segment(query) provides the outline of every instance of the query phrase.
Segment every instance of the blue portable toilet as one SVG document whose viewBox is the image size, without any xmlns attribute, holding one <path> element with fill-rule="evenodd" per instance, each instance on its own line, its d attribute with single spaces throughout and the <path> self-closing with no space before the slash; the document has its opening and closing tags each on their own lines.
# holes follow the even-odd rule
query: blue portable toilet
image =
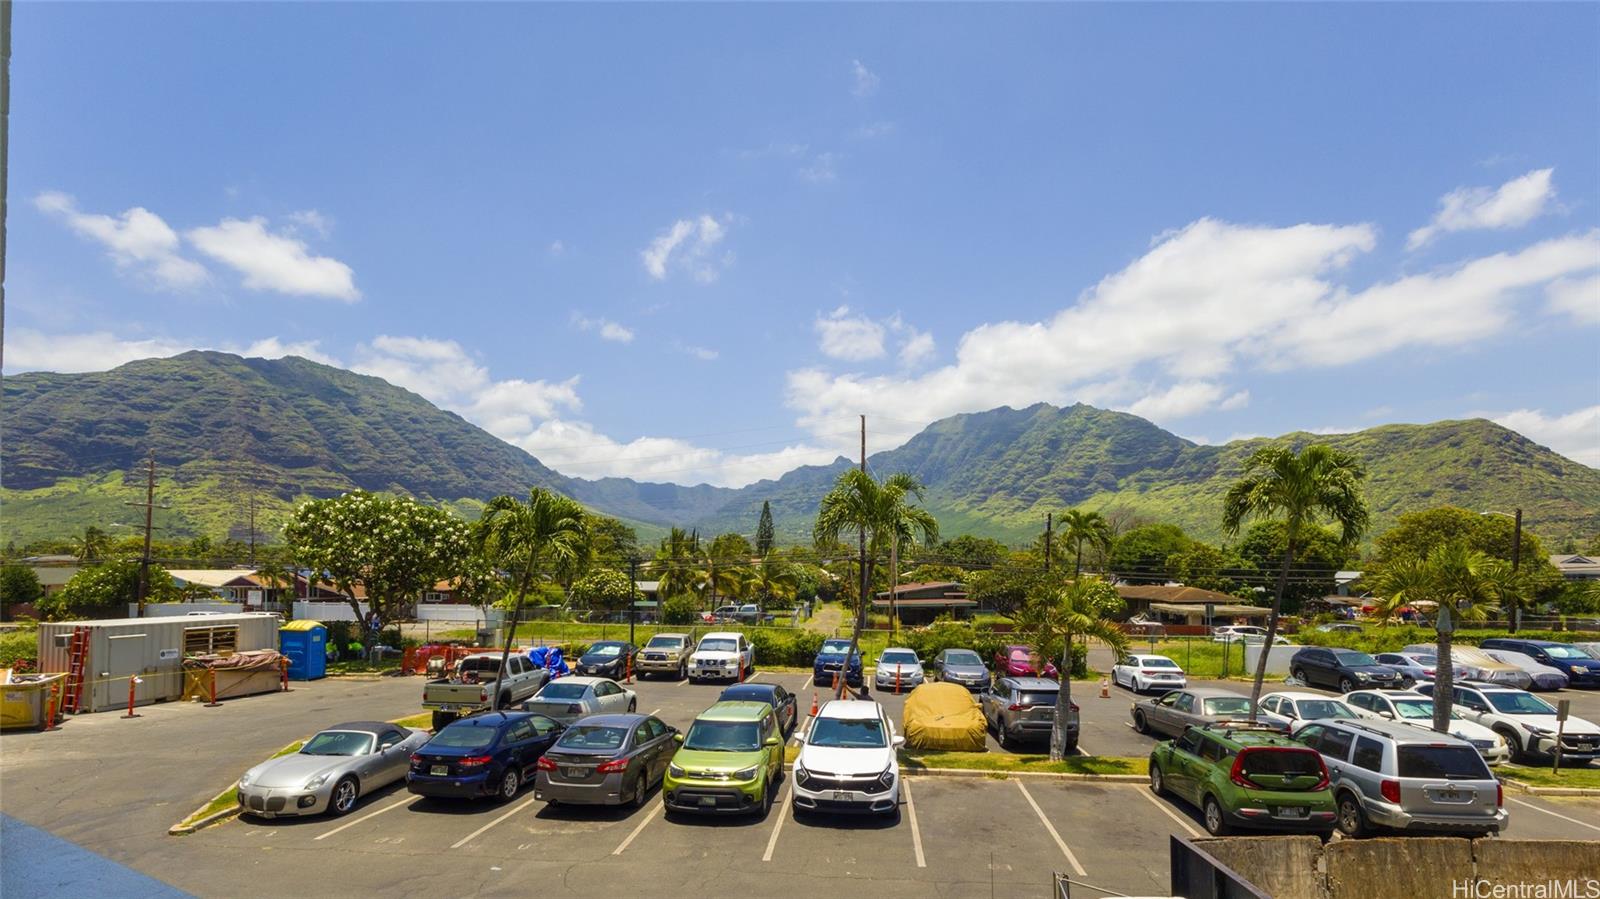
<svg viewBox="0 0 1600 899">
<path fill-rule="evenodd" d="M 326 626 L 315 620 L 294 620 L 280 627 L 280 651 L 289 661 L 288 677 L 292 680 L 306 680 L 319 679 L 326 676 L 326 645 L 328 632 Z"/>
</svg>

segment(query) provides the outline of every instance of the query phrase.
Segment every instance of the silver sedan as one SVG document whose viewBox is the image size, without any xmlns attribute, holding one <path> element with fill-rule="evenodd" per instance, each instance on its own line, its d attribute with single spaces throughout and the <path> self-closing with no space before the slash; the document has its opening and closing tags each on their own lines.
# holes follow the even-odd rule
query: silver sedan
<svg viewBox="0 0 1600 899">
<path fill-rule="evenodd" d="M 313 736 L 296 752 L 263 762 L 246 771 L 236 786 L 241 813 L 262 817 L 300 816 L 327 813 L 337 816 L 351 812 L 360 797 L 405 777 L 410 756 L 428 741 L 428 733 L 383 722 L 362 721 L 336 725 Z"/>
</svg>

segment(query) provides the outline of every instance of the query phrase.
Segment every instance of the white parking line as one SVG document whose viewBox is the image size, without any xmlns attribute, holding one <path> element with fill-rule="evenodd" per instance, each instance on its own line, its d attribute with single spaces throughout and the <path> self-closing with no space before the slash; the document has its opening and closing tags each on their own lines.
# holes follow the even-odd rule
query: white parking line
<svg viewBox="0 0 1600 899">
<path fill-rule="evenodd" d="M 1189 821 L 1175 812 L 1165 803 L 1150 793 L 1145 787 L 1135 786 L 1135 790 L 1159 809 L 1166 815 L 1181 826 L 1192 838 L 1199 838 L 1203 835 L 1192 826 Z"/>
<path fill-rule="evenodd" d="M 686 676 L 676 681 L 676 686 L 682 686 L 686 685 L 690 683 L 690 679 Z"/>
<path fill-rule="evenodd" d="M 621 855 L 639 834 L 656 816 L 664 807 L 664 803 L 658 802 L 651 809 L 649 813 L 622 842 L 611 854 L 615 855 Z"/>
<path fill-rule="evenodd" d="M 908 816 L 910 822 L 914 851 L 917 865 L 920 869 L 926 867 L 925 858 L 920 835 L 919 825 L 911 794 L 909 782 L 901 779 L 901 788 L 905 795 Z"/>
<path fill-rule="evenodd" d="M 529 796 L 522 802 L 513 807 L 504 814 L 486 824 L 462 839 L 451 845 L 452 850 L 460 848 L 490 829 L 521 811 L 536 800 L 537 796 Z"/>
<path fill-rule="evenodd" d="M 1507 801 L 1513 802 L 1523 806 L 1561 819 L 1565 821 L 1585 827 L 1596 831 L 1600 831 L 1600 826 L 1575 819 L 1524 801 L 1508 796 Z"/>
<path fill-rule="evenodd" d="M 356 819 L 347 822 L 314 838 L 317 842 L 340 832 L 393 809 L 410 804 L 422 798 L 420 795 L 410 795 L 396 802 Z"/>
<path fill-rule="evenodd" d="M 750 675 L 744 679 L 744 682 L 751 682 L 755 680 L 760 677 L 763 672 L 757 672 Z"/>
<path fill-rule="evenodd" d="M 778 819 L 770 836 L 762 858 L 763 863 L 771 861 L 775 846 L 785 819 L 789 816 L 794 801 L 794 789 L 791 783 L 787 790 L 785 800 L 778 805 Z"/>
<path fill-rule="evenodd" d="M 1087 873 L 1033 798 L 1021 780 L 1016 780 L 1017 784 L 1025 798 L 1058 846 L 1077 875 L 1081 877 Z"/>
<path fill-rule="evenodd" d="M 801 688 L 801 692 L 812 687 L 813 683 L 814 675 L 808 675 L 807 679 Z"/>
<path fill-rule="evenodd" d="M 662 710 L 659 708 L 657 708 L 648 713 L 651 716 L 655 716 Z"/>
</svg>

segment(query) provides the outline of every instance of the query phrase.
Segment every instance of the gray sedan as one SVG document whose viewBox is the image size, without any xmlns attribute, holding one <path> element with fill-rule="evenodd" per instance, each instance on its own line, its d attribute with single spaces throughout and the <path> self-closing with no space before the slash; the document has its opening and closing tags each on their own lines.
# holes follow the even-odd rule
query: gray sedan
<svg viewBox="0 0 1600 899">
<path fill-rule="evenodd" d="M 429 741 L 428 733 L 383 722 L 362 721 L 340 724 L 320 732 L 308 740 L 298 752 L 266 761 L 246 771 L 236 786 L 241 813 L 263 817 L 297 816 L 323 814 L 344 815 L 354 808 L 359 797 L 405 777 L 411 755 Z"/>
<path fill-rule="evenodd" d="M 1167 693 L 1160 697 L 1132 703 L 1131 713 L 1135 730 L 1142 734 L 1156 733 L 1177 737 L 1189 726 L 1198 725 L 1202 726 L 1229 720 L 1242 720 L 1248 718 L 1250 711 L 1250 697 L 1232 691 L 1218 688 L 1196 687 Z"/>
<path fill-rule="evenodd" d="M 636 694 L 607 678 L 568 676 L 547 683 L 532 697 L 522 704 L 522 710 L 543 714 L 565 724 L 571 724 L 588 715 L 635 712 L 637 705 Z"/>
<path fill-rule="evenodd" d="M 990 682 L 990 673 L 977 653 L 969 649 L 946 649 L 939 653 L 933 664 L 933 675 L 935 680 L 958 684 L 974 692 L 982 691 Z"/>
<path fill-rule="evenodd" d="M 651 715 L 623 714 L 590 716 L 569 727 L 539 761 L 534 797 L 554 804 L 617 805 L 627 803 L 637 807 L 644 805 L 650 790 L 661 781 L 676 748 L 673 738 L 677 731 Z"/>
</svg>

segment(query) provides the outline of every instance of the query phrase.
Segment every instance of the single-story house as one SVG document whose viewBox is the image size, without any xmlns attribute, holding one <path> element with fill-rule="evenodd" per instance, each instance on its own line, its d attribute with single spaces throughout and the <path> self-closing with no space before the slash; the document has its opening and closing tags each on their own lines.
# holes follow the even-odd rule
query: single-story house
<svg viewBox="0 0 1600 899">
<path fill-rule="evenodd" d="M 1549 557 L 1551 562 L 1561 573 L 1564 578 L 1570 580 L 1595 580 L 1600 579 L 1600 557 L 1577 554 L 1554 554 Z"/>
<path fill-rule="evenodd" d="M 965 585 L 955 582 L 926 582 L 900 585 L 893 592 L 893 604 L 896 617 L 902 623 L 918 624 L 931 622 L 942 614 L 948 613 L 954 617 L 970 617 L 978 603 L 969 597 Z M 889 591 L 883 591 L 876 594 L 873 600 L 873 608 L 887 610 L 891 604 L 891 595 Z"/>
<path fill-rule="evenodd" d="M 24 558 L 21 563 L 30 568 L 38 579 L 45 595 L 51 595 L 58 592 L 84 567 L 74 555 L 46 555 Z"/>
<path fill-rule="evenodd" d="M 1269 609 L 1246 605 L 1232 595 L 1185 585 L 1118 584 L 1115 589 L 1125 602 L 1124 614 L 1128 617 L 1137 617 L 1174 624 L 1206 625 L 1207 605 L 1211 606 L 1212 624 L 1224 624 L 1238 618 L 1252 619 L 1269 617 Z"/>
</svg>

